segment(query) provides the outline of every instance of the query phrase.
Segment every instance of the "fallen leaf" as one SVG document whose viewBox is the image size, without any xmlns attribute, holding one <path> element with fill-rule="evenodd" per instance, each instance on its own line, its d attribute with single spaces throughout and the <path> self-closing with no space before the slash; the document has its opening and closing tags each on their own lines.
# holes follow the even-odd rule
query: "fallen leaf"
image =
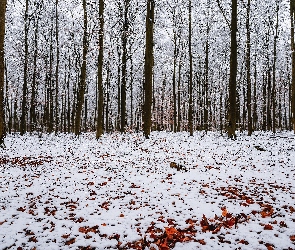
<svg viewBox="0 0 295 250">
<path fill-rule="evenodd" d="M 76 239 L 77 238 L 72 238 L 64 243 L 66 244 L 64 245 L 70 245 L 74 243 L 75 243 Z"/>
<path fill-rule="evenodd" d="M 273 226 L 269 224 L 268 224 L 264 226 L 264 230 L 273 230 Z"/>
</svg>

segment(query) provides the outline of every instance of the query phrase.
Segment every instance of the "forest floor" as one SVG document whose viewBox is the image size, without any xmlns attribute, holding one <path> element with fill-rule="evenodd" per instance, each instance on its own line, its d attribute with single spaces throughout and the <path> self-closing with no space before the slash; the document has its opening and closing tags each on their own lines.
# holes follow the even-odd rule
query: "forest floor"
<svg viewBox="0 0 295 250">
<path fill-rule="evenodd" d="M 0 249 L 165 249 L 295 249 L 295 136 L 290 131 L 276 134 L 257 132 L 250 137 L 240 133 L 235 141 L 216 133 L 195 133 L 194 137 L 189 137 L 187 133 L 154 132 L 149 140 L 145 140 L 142 134 L 134 133 L 105 135 L 98 141 L 93 133 L 86 133 L 77 138 L 72 135 L 27 135 L 22 137 L 18 135 L 8 135 L 6 139 L 6 148 L 0 150 Z"/>
</svg>

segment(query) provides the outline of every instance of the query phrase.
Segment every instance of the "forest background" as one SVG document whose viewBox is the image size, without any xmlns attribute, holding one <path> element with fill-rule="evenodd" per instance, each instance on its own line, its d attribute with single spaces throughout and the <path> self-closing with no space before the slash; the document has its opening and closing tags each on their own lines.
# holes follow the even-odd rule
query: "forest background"
<svg viewBox="0 0 295 250">
<path fill-rule="evenodd" d="M 8 0 L 6 10 L 5 63 L 0 67 L 3 72 L 2 94 L 5 113 L 5 125 L 7 133 L 18 132 L 73 132 L 77 135 L 85 131 L 97 131 L 97 139 L 103 132 L 143 130 L 147 138 L 150 130 L 185 131 L 192 133 L 197 130 L 227 131 L 230 137 L 235 137 L 235 130 L 247 130 L 249 135 L 255 130 L 273 131 L 280 130 L 292 130 L 294 125 L 295 89 L 294 37 L 294 1 L 278 0 L 263 1 L 259 0 L 228 1 L 210 0 L 197 1 L 175 0 L 156 1 L 152 0 L 111 0 L 107 1 L 29 0 L 24 1 Z M 1 1 L 1 9 L 5 11 L 5 1 Z"/>
</svg>

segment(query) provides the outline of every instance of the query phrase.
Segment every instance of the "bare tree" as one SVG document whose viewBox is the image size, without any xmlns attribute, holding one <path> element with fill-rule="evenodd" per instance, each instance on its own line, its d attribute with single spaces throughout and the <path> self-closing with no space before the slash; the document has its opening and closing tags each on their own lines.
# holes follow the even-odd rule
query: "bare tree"
<svg viewBox="0 0 295 250">
<path fill-rule="evenodd" d="M 190 136 L 193 136 L 193 67 L 192 44 L 192 11 L 191 0 L 189 0 L 189 38 L 188 36 L 189 42 L 189 101 L 188 120 L 188 124 Z"/>
<path fill-rule="evenodd" d="M 103 65 L 103 52 L 104 32 L 104 0 L 99 0 L 99 19 L 100 23 L 99 34 L 99 56 L 98 61 L 97 82 L 97 89 L 98 93 L 97 104 L 97 117 L 96 138 L 100 138 L 103 133 L 103 107 L 104 103 L 103 96 L 103 81 L 102 77 Z"/>
<path fill-rule="evenodd" d="M 148 139 L 150 134 L 151 128 L 151 111 L 153 92 L 152 94 L 153 84 L 153 64 L 154 60 L 153 49 L 153 40 L 154 18 L 154 11 L 155 5 L 154 0 L 147 0 L 147 4 L 146 27 L 146 40 L 145 57 L 144 88 L 144 99 L 143 120 L 144 124 L 143 125 L 143 131 L 146 138 Z"/>
<path fill-rule="evenodd" d="M 231 138 L 235 138 L 236 136 L 235 132 L 236 128 L 236 99 L 237 93 L 236 88 L 237 66 L 237 0 L 232 0 L 231 27 L 231 44 L 230 65 L 230 69 L 229 90 L 229 100 L 228 121 L 228 126 L 227 130 L 228 132 L 228 136 Z"/>
<path fill-rule="evenodd" d="M 291 24 L 291 41 L 292 59 L 292 70 L 291 89 L 291 111 L 292 117 L 289 117 L 292 119 L 294 134 L 295 132 L 295 51 L 294 34 L 294 30 L 295 12 L 295 2 L 294 0 L 290 0 L 290 6 Z"/>
<path fill-rule="evenodd" d="M 26 133 L 26 126 L 27 106 L 27 92 L 28 68 L 28 41 L 29 23 L 28 8 L 29 2 L 30 1 L 26 0 L 25 5 L 25 25 L 24 30 L 25 36 L 24 47 L 25 45 L 24 58 L 24 72 L 23 87 L 22 106 L 21 120 L 20 129 L 20 134 L 22 135 Z"/>
<path fill-rule="evenodd" d="M 1 0 L 0 3 L 0 146 L 2 147 L 4 146 L 5 130 L 5 122 L 4 101 L 4 78 L 5 73 L 4 52 L 4 48 L 5 28 L 5 24 L 6 4 L 6 0 Z"/>
<path fill-rule="evenodd" d="M 79 135 L 81 131 L 80 132 L 81 124 L 81 117 L 84 100 L 86 85 L 86 60 L 88 49 L 88 39 L 87 28 L 88 24 L 87 15 L 87 5 L 86 0 L 83 0 L 83 43 L 82 62 L 80 76 L 78 88 L 77 99 L 76 111 L 75 122 L 75 135 Z"/>
</svg>

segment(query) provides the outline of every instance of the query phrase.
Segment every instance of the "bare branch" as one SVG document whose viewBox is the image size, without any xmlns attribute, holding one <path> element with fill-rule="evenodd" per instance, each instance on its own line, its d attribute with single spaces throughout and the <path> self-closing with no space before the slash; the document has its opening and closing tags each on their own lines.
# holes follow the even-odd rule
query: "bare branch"
<svg viewBox="0 0 295 250">
<path fill-rule="evenodd" d="M 230 30 L 231 28 L 231 26 L 229 21 L 226 17 L 225 13 L 221 5 L 219 0 L 216 0 L 216 1 L 221 12 Z"/>
</svg>

